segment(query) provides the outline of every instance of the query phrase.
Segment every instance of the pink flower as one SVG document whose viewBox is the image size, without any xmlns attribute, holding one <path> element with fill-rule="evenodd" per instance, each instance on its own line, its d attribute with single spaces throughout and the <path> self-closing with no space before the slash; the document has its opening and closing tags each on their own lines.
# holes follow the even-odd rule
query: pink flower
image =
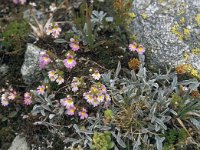
<svg viewBox="0 0 200 150">
<path fill-rule="evenodd" d="M 80 79 L 76 77 L 73 77 L 72 84 L 71 82 L 71 87 L 73 92 L 77 92 L 78 91 L 81 84 Z"/>
<path fill-rule="evenodd" d="M 141 45 L 139 45 L 136 51 L 139 53 L 137 54 L 143 54 L 145 52 L 145 48 Z"/>
<path fill-rule="evenodd" d="M 107 89 L 105 85 L 102 84 L 101 89 L 102 93 L 105 94 L 107 93 Z"/>
<path fill-rule="evenodd" d="M 78 87 L 77 86 L 73 86 L 72 89 L 73 92 L 77 92 L 78 91 Z"/>
<path fill-rule="evenodd" d="M 32 103 L 32 98 L 31 93 L 27 92 L 25 93 L 24 94 L 24 104 L 27 105 L 31 105 Z"/>
<path fill-rule="evenodd" d="M 51 61 L 52 63 L 52 61 L 49 56 L 48 54 L 44 53 L 42 53 L 39 58 L 39 67 L 42 69 L 44 69 L 46 65 L 48 65 Z"/>
<path fill-rule="evenodd" d="M 111 99 L 110 95 L 106 94 L 106 101 L 111 101 Z"/>
<path fill-rule="evenodd" d="M 75 67 L 76 65 L 77 64 L 72 55 L 69 54 L 65 60 L 63 60 L 63 62 L 65 66 L 67 69 L 71 69 Z"/>
<path fill-rule="evenodd" d="M 50 78 L 56 75 L 56 71 L 54 70 L 52 70 L 48 72 L 48 74 L 49 78 Z"/>
<path fill-rule="evenodd" d="M 22 5 L 26 3 L 26 0 L 13 0 L 13 3 L 16 4 L 21 4 Z"/>
<path fill-rule="evenodd" d="M 95 107 L 99 105 L 100 103 L 100 101 L 99 101 L 95 98 L 92 103 L 93 106 Z"/>
<path fill-rule="evenodd" d="M 104 97 L 106 97 L 102 94 L 101 94 L 99 95 L 98 95 L 97 99 L 99 102 L 103 102 L 104 101 Z"/>
<path fill-rule="evenodd" d="M 84 93 L 84 97 L 90 105 L 91 104 L 92 104 L 94 100 L 94 99 L 93 95 L 92 95 L 88 93 Z"/>
<path fill-rule="evenodd" d="M 84 108 L 82 108 L 82 112 L 81 110 L 78 114 L 81 120 L 88 118 L 87 110 Z"/>
<path fill-rule="evenodd" d="M 60 100 L 61 105 L 66 107 L 67 108 L 73 107 L 74 105 L 73 99 L 72 98 L 68 96 L 68 97 Z"/>
<path fill-rule="evenodd" d="M 51 23 L 46 29 L 46 34 L 48 35 L 52 35 L 53 38 L 58 38 L 59 34 L 60 36 L 61 29 L 58 25 L 57 23 Z"/>
<path fill-rule="evenodd" d="M 10 92 L 8 98 L 10 100 L 14 100 L 15 99 L 17 95 L 16 91 L 12 91 L 14 92 Z"/>
<path fill-rule="evenodd" d="M 106 101 L 103 106 L 103 107 L 107 109 L 108 107 L 111 103 L 110 101 Z"/>
<path fill-rule="evenodd" d="M 143 54 L 145 52 L 145 48 L 141 45 L 136 44 L 138 43 L 133 42 L 132 44 L 129 44 L 129 50 L 132 51 L 137 51 L 139 55 L 140 54 Z"/>
<path fill-rule="evenodd" d="M 132 44 L 129 44 L 129 50 L 132 51 L 136 51 L 137 49 L 137 43 L 133 42 Z"/>
<path fill-rule="evenodd" d="M 79 43 L 77 42 L 71 42 L 69 46 L 70 46 L 70 48 L 74 51 L 78 51 L 80 48 Z"/>
<path fill-rule="evenodd" d="M 43 84 L 42 86 L 38 86 L 37 91 L 37 93 L 43 95 L 45 92 L 45 86 Z"/>
<path fill-rule="evenodd" d="M 66 114 L 71 116 L 75 114 L 76 107 L 74 106 L 70 106 L 72 107 L 67 108 Z"/>
<path fill-rule="evenodd" d="M 51 32 L 52 36 L 52 37 L 57 38 L 58 38 L 59 34 L 60 36 L 61 28 L 58 27 L 58 24 L 55 24 L 52 30 L 52 34 Z"/>
</svg>

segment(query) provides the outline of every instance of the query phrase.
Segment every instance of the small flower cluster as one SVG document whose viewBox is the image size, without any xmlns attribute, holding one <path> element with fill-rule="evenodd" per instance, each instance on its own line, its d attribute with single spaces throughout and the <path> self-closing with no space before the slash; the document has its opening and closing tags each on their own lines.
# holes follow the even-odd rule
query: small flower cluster
<svg viewBox="0 0 200 150">
<path fill-rule="evenodd" d="M 76 106 L 75 108 L 74 103 L 74 102 L 72 98 L 71 96 L 70 98 L 69 94 L 67 97 L 60 100 L 61 105 L 65 107 L 66 109 L 66 114 L 70 116 L 76 115 L 75 114 Z M 88 117 L 87 110 L 84 108 L 82 108 L 82 110 L 78 112 L 78 116 L 79 114 L 80 119 L 86 119 Z"/>
<path fill-rule="evenodd" d="M 71 69 L 75 67 L 77 63 L 75 59 L 74 60 L 74 55 L 69 52 L 69 54 L 68 52 L 66 56 L 67 58 L 63 60 L 63 62 L 65 66 L 67 69 Z"/>
<path fill-rule="evenodd" d="M 69 43 L 70 48 L 74 51 L 78 51 L 80 49 L 79 42 L 77 41 L 73 38 L 70 39 L 70 45 Z"/>
<path fill-rule="evenodd" d="M 39 65 L 40 69 L 44 69 L 46 65 L 47 65 L 52 62 L 52 61 L 50 57 L 46 52 L 46 51 L 40 53 L 39 61 Z"/>
<path fill-rule="evenodd" d="M 74 76 L 71 84 L 71 87 L 73 92 L 77 92 L 78 91 L 80 86 L 81 86 L 81 83 L 80 78 L 75 77 Z"/>
<path fill-rule="evenodd" d="M 26 3 L 26 0 L 13 0 L 13 1 L 14 4 L 18 4 L 22 5 Z"/>
<path fill-rule="evenodd" d="M 132 58 L 134 59 L 131 59 L 128 63 L 129 68 L 133 70 L 138 70 L 141 63 L 137 58 Z"/>
<path fill-rule="evenodd" d="M 30 92 L 26 92 L 25 94 L 24 92 L 24 104 L 27 105 L 31 105 L 32 103 L 32 96 Z"/>
<path fill-rule="evenodd" d="M 129 44 L 129 50 L 133 52 L 134 51 L 138 52 L 138 54 L 143 54 L 145 52 L 145 48 L 141 45 L 139 45 L 135 42 L 131 43 L 133 44 Z"/>
<path fill-rule="evenodd" d="M 97 84 L 92 85 L 89 92 L 84 93 L 83 95 L 87 102 L 95 107 L 99 105 L 104 102 L 104 105 L 105 107 L 108 106 L 111 100 L 110 95 L 107 94 L 107 90 L 105 86 L 106 85 L 104 85 L 100 83 L 95 83 Z"/>
<path fill-rule="evenodd" d="M 60 36 L 61 29 L 58 25 L 57 23 L 52 23 L 47 27 L 46 32 L 47 35 L 50 35 L 54 38 L 58 38 L 59 34 Z"/>
<path fill-rule="evenodd" d="M 1 102 L 2 106 L 8 106 L 10 101 L 11 101 L 15 100 L 17 96 L 17 92 L 11 88 L 7 90 L 3 88 L 0 90 L 1 96 Z"/>
<path fill-rule="evenodd" d="M 48 76 L 49 78 L 52 82 L 55 81 L 59 84 L 57 85 L 62 85 L 60 84 L 64 83 L 64 79 L 61 75 L 60 77 L 55 70 L 52 70 L 48 72 Z"/>
<path fill-rule="evenodd" d="M 95 70 L 93 74 L 91 75 L 95 80 L 99 80 L 101 77 L 101 76 L 98 70 Z M 91 69 L 90 71 L 92 71 Z"/>
<path fill-rule="evenodd" d="M 79 42 L 73 38 L 70 39 L 70 43 L 69 45 L 71 49 L 66 55 L 66 59 L 63 60 L 63 62 L 66 68 L 70 70 L 75 67 L 77 63 L 75 59 L 75 54 L 74 52 L 79 50 L 80 49 Z"/>
</svg>

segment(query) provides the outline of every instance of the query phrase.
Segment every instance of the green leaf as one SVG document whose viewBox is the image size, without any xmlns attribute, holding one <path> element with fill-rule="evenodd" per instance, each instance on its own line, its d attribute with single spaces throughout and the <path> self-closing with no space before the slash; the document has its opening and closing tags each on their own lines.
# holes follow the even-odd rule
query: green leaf
<svg viewBox="0 0 200 150">
<path fill-rule="evenodd" d="M 13 111 L 9 113 L 8 118 L 12 118 L 16 116 L 18 112 L 17 111 Z"/>
<path fill-rule="evenodd" d="M 54 42 L 57 43 L 66 43 L 69 42 L 63 39 L 55 39 Z"/>
<path fill-rule="evenodd" d="M 111 142 L 110 144 L 109 142 L 108 149 L 112 149 L 114 146 L 114 142 Z"/>
</svg>

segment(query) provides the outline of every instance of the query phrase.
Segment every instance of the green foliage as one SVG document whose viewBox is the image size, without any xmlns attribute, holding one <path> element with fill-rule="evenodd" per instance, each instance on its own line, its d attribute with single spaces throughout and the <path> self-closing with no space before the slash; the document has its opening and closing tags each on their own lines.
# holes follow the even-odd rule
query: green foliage
<svg viewBox="0 0 200 150">
<path fill-rule="evenodd" d="M 168 145 L 175 143 L 178 140 L 184 139 L 186 135 L 184 130 L 180 130 L 180 133 L 172 130 L 173 126 L 172 120 L 179 117 L 183 114 L 187 116 L 186 118 L 181 117 L 185 121 L 189 121 L 194 124 L 198 129 L 199 125 L 199 122 L 196 117 L 188 114 L 195 112 L 199 112 L 199 102 L 194 100 L 190 95 L 192 90 L 197 90 L 200 83 L 195 79 L 187 80 L 179 82 L 177 75 L 172 72 L 168 70 L 166 74 L 159 74 L 155 73 L 153 74 L 147 70 L 144 66 L 144 56 L 139 56 L 139 58 L 142 63 L 137 74 L 134 70 L 130 71 L 127 70 L 123 72 L 119 63 L 115 74 L 108 73 L 103 75 L 103 79 L 105 83 L 111 91 L 114 103 L 115 103 L 115 109 L 113 117 L 113 123 L 117 128 L 121 130 L 122 138 L 124 134 L 124 143 L 128 142 L 126 138 L 128 134 L 133 139 L 133 148 L 141 148 L 142 144 L 147 145 L 151 141 L 156 141 L 154 143 L 158 150 L 162 150 L 162 144 L 167 137 L 169 142 Z M 184 86 L 189 88 L 185 92 L 179 88 Z M 168 131 L 170 131 L 167 135 L 163 134 Z M 142 135 L 134 134 L 136 133 L 140 133 Z M 123 144 L 118 144 L 123 147 Z M 177 105 L 179 107 L 174 107 Z"/>
<path fill-rule="evenodd" d="M 172 96 L 172 101 L 171 99 L 172 104 L 175 108 L 180 106 L 181 105 L 183 100 L 182 101 L 181 95 L 180 97 L 177 93 L 173 93 Z"/>
<path fill-rule="evenodd" d="M 95 132 L 97 133 L 94 133 L 93 140 L 93 149 L 96 150 L 108 150 L 113 148 L 114 146 L 114 144 L 111 139 L 111 133 L 109 132 L 99 133 Z"/>
<path fill-rule="evenodd" d="M 110 118 L 114 115 L 113 114 L 112 110 L 107 109 L 107 110 L 104 111 L 104 117 L 109 118 Z"/>
<path fill-rule="evenodd" d="M 185 141 L 187 137 L 187 134 L 185 130 L 184 129 L 174 130 L 176 129 L 171 129 L 166 133 L 165 137 L 166 137 L 164 145 L 164 149 L 163 147 L 164 150 L 167 149 L 165 150 L 170 149 L 174 149 L 176 145 L 176 147 L 181 147 L 185 146 L 183 144 Z"/>
<path fill-rule="evenodd" d="M 22 40 L 26 37 L 29 30 L 29 26 L 27 22 L 23 20 L 19 21 L 14 21 L 9 23 L 8 26 L 7 26 L 2 34 L 3 38 L 4 39 L 2 43 L 4 45 L 2 46 L 8 47 L 20 45 L 21 40 Z"/>
<path fill-rule="evenodd" d="M 1 127 L 0 134 L 0 142 L 4 143 L 7 142 L 11 142 L 15 135 L 14 136 L 13 130 L 9 127 L 3 127 L 2 129 Z"/>
<path fill-rule="evenodd" d="M 77 26 L 78 28 L 82 33 L 83 38 L 90 48 L 92 48 L 94 43 L 95 38 L 94 40 L 93 29 L 93 25 L 90 18 L 91 18 L 92 12 L 92 6 L 90 5 L 85 1 L 84 1 L 81 6 L 80 9 L 80 14 L 75 16 L 74 22 Z"/>
</svg>

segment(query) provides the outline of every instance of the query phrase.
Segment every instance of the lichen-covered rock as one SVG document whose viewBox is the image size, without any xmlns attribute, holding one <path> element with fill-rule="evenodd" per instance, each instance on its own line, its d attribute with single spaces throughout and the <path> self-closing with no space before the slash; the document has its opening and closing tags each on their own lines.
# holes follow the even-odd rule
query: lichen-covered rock
<svg viewBox="0 0 200 150">
<path fill-rule="evenodd" d="M 25 54 L 24 62 L 21 68 L 21 72 L 22 76 L 23 79 L 26 84 L 32 84 L 37 81 L 39 81 L 39 80 L 41 76 L 41 71 L 38 64 L 39 64 L 39 56 L 42 51 L 45 51 L 32 44 L 27 44 L 27 48 Z"/>
<path fill-rule="evenodd" d="M 146 47 L 146 59 L 148 66 L 154 68 L 158 67 L 162 68 L 167 65 L 175 67 L 181 64 L 191 64 L 191 66 L 200 72 L 200 0 L 134 0 L 133 12 L 137 15 L 136 16 L 132 23 L 131 27 L 135 36 L 140 43 Z"/>
<path fill-rule="evenodd" d="M 30 150 L 30 149 L 27 142 L 25 137 L 19 135 L 17 136 L 16 136 L 12 143 L 12 144 L 8 150 Z"/>
</svg>

